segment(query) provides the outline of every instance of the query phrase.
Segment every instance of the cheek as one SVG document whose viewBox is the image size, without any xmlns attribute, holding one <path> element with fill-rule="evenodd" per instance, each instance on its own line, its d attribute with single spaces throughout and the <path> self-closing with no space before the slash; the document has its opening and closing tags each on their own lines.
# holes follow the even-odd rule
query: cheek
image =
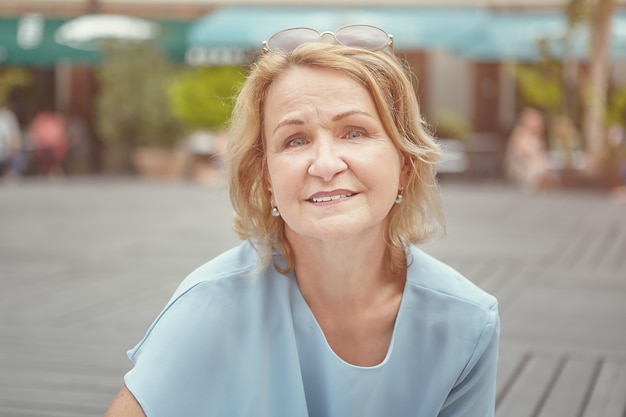
<svg viewBox="0 0 626 417">
<path fill-rule="evenodd" d="M 277 157 L 270 154 L 267 154 L 265 162 L 265 180 L 268 188 L 272 193 L 276 187 L 276 182 L 280 180 L 282 171 L 281 166 L 282 164 L 278 161 Z"/>
<path fill-rule="evenodd" d="M 371 155 L 358 161 L 360 173 L 371 183 L 394 189 L 402 184 L 403 178 L 405 175 L 404 158 L 398 155 L 395 150 L 387 150 Z"/>
<path fill-rule="evenodd" d="M 269 158 L 266 176 L 269 190 L 272 194 L 277 205 L 280 205 L 280 202 L 291 198 L 297 191 L 302 189 L 302 183 L 300 179 L 301 175 L 298 171 L 298 166 L 294 161 L 290 161 L 289 158 Z"/>
</svg>

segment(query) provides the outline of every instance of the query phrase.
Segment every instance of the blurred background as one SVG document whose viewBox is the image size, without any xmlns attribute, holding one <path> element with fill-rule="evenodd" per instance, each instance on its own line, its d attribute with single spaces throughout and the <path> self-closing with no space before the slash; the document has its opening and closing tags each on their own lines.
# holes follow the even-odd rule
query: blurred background
<svg viewBox="0 0 626 417">
<path fill-rule="evenodd" d="M 445 150 L 439 176 L 471 180 L 505 180 L 531 191 L 548 186 L 599 188 L 619 191 L 626 179 L 624 127 L 626 123 L 626 0 L 559 0 L 427 1 L 355 2 L 351 0 L 306 2 L 121 0 L 4 0 L 0 5 L 0 117 L 2 173 L 6 180 L 32 176 L 135 175 L 213 183 L 219 181 L 220 163 L 232 101 L 250 63 L 259 52 L 260 42 L 285 27 L 305 26 L 328 31 L 353 22 L 376 25 L 394 35 L 396 53 L 407 61 L 415 75 L 415 87 L 425 116 Z"/>
</svg>

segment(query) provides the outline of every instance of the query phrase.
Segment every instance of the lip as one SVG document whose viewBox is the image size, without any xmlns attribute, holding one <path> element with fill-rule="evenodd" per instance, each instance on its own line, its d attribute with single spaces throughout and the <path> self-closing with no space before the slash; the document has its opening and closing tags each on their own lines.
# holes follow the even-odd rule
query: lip
<svg viewBox="0 0 626 417">
<path fill-rule="evenodd" d="M 315 193 L 308 197 L 307 201 L 317 204 L 328 203 L 333 203 L 341 201 L 353 196 L 357 193 L 353 191 L 345 189 L 337 189 L 330 191 L 323 191 Z"/>
</svg>

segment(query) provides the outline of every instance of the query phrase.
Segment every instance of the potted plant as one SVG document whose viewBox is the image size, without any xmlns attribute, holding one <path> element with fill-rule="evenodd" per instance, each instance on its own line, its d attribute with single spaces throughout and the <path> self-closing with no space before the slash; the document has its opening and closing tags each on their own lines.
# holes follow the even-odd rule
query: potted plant
<svg viewBox="0 0 626 417">
<path fill-rule="evenodd" d="M 150 42 L 122 42 L 116 41 L 103 44 L 103 61 L 97 72 L 99 87 L 97 102 L 96 127 L 101 138 L 113 148 L 121 149 L 122 170 L 135 170 L 141 174 L 163 178 L 180 177 L 185 169 L 184 153 L 177 147 L 183 135 L 183 127 L 180 121 L 172 114 L 166 89 L 177 71 L 164 52 Z"/>
</svg>

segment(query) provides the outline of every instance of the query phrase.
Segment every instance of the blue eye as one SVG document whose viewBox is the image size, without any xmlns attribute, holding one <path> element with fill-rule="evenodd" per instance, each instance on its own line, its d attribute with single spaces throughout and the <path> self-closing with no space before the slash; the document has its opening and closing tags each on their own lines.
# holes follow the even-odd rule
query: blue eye
<svg viewBox="0 0 626 417">
<path fill-rule="evenodd" d="M 346 135 L 347 138 L 350 139 L 358 139 L 364 137 L 364 132 L 359 130 L 352 130 L 354 131 L 349 131 Z"/>
<path fill-rule="evenodd" d="M 306 141 L 302 138 L 295 138 L 293 139 L 288 141 L 287 145 L 290 147 L 297 147 L 302 146 L 306 144 Z"/>
</svg>

